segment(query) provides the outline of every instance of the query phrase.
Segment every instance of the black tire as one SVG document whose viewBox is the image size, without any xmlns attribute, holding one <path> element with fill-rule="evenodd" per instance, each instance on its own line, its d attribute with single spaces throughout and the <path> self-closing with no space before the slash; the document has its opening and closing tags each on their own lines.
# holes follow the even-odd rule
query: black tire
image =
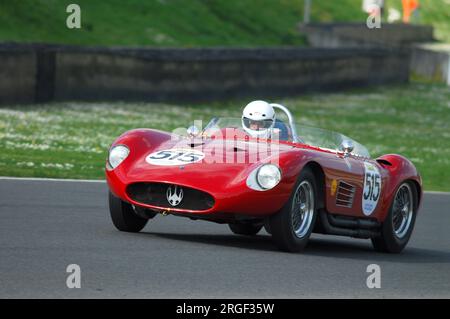
<svg viewBox="0 0 450 319">
<path fill-rule="evenodd" d="M 250 236 L 254 236 L 255 235 L 262 229 L 263 225 L 254 224 L 250 223 L 241 223 L 239 224 L 229 224 L 229 228 L 234 234 Z"/>
<path fill-rule="evenodd" d="M 376 251 L 388 253 L 400 253 L 404 249 L 408 242 L 412 233 L 414 227 L 418 206 L 418 194 L 415 185 L 411 182 L 407 181 L 402 183 L 397 189 L 393 199 L 387 216 L 384 222 L 381 224 L 380 235 L 371 239 L 373 246 Z M 408 227 L 403 236 L 399 237 L 396 233 L 394 225 L 395 207 L 396 198 L 399 192 L 404 187 L 411 189 L 412 203 L 412 215 Z"/>
<path fill-rule="evenodd" d="M 154 218 L 157 214 L 157 213 L 148 209 L 142 208 L 144 207 L 139 207 L 135 206 L 134 208 L 134 212 L 140 217 L 148 220 Z"/>
<path fill-rule="evenodd" d="M 306 167 L 299 175 L 291 195 L 289 199 L 280 211 L 274 215 L 271 216 L 269 220 L 271 233 L 276 246 L 283 251 L 292 252 L 298 252 L 303 250 L 307 244 L 315 224 L 317 213 L 317 202 L 318 198 L 317 183 L 314 175 L 310 169 Z M 301 194 L 297 192 L 305 192 L 299 188 L 307 186 L 312 193 L 313 198 L 308 200 L 312 203 L 312 207 L 308 209 L 308 214 L 304 214 L 308 216 L 305 220 L 305 227 L 302 228 L 303 222 L 303 217 L 300 222 L 300 228 L 295 232 L 293 217 L 297 210 L 300 206 L 294 205 L 294 203 Z M 302 216 L 299 212 L 296 216 Z"/>
<path fill-rule="evenodd" d="M 133 207 L 129 204 L 123 201 L 119 198 L 115 196 L 109 191 L 109 206 L 111 218 L 114 225 L 118 230 L 126 232 L 138 232 L 142 230 L 145 226 L 148 220 L 139 216 L 134 212 Z"/>
</svg>

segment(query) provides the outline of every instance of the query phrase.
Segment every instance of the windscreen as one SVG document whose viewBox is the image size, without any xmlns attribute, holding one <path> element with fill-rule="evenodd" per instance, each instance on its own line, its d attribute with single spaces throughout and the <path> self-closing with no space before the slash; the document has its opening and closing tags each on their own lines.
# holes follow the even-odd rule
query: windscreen
<svg viewBox="0 0 450 319">
<path fill-rule="evenodd" d="M 367 157 L 371 157 L 366 147 L 352 139 L 342 134 L 335 132 L 313 127 L 302 125 L 304 124 L 296 124 L 296 128 L 297 134 L 303 143 L 313 146 L 329 149 L 335 151 L 342 151 L 341 145 L 344 140 L 348 140 L 352 142 L 355 147 L 351 153 L 358 156 Z"/>
<path fill-rule="evenodd" d="M 317 128 L 301 124 L 295 124 L 296 132 L 301 143 L 334 151 L 342 151 L 341 145 L 344 140 L 348 140 L 353 143 L 354 147 L 352 154 L 359 156 L 370 158 L 370 155 L 366 147 L 354 140 L 342 134 L 335 132 L 319 128 Z M 207 137 L 215 131 L 225 128 L 242 128 L 242 122 L 240 118 L 213 118 L 205 127 L 204 132 Z M 288 127 L 289 125 L 286 121 L 284 124 Z"/>
</svg>

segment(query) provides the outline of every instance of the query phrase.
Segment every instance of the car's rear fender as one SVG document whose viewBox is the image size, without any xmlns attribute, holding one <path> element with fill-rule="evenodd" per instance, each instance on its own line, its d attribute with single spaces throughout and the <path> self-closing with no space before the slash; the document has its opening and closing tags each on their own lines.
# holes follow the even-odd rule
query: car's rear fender
<svg viewBox="0 0 450 319">
<path fill-rule="evenodd" d="M 394 196 L 400 184 L 406 181 L 410 181 L 415 187 L 417 194 L 418 204 L 420 205 L 422 200 L 423 192 L 421 177 L 413 163 L 403 156 L 396 154 L 386 154 L 376 159 L 379 165 L 388 172 L 388 184 L 383 195 L 383 200 L 385 208 L 379 216 L 380 220 L 384 220 L 387 215 Z"/>
</svg>

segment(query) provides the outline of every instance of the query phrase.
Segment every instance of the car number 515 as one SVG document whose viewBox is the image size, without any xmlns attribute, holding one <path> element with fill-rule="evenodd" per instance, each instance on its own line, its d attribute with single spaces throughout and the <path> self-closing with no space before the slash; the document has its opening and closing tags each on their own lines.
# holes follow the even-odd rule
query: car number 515
<svg viewBox="0 0 450 319">
<path fill-rule="evenodd" d="M 169 150 L 160 150 L 149 154 L 146 158 L 147 163 L 155 165 L 166 166 L 172 166 L 183 165 L 198 162 L 202 160 L 206 156 L 203 152 L 195 150 L 175 149 L 171 149 Z"/>
<path fill-rule="evenodd" d="M 377 167 L 371 163 L 365 162 L 364 165 L 365 170 L 364 177 L 364 185 L 362 203 L 362 207 L 363 213 L 367 216 L 373 213 L 376 207 L 381 194 L 382 189 L 382 185 L 381 176 L 379 171 Z"/>
</svg>

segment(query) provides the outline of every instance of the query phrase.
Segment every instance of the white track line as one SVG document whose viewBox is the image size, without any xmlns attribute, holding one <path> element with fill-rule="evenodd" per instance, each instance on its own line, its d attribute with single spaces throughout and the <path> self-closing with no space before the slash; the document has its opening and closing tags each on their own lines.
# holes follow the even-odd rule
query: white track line
<svg viewBox="0 0 450 319">
<path fill-rule="evenodd" d="M 12 177 L 0 176 L 0 180 L 7 180 L 38 181 L 43 181 L 64 182 L 77 182 L 82 183 L 80 182 L 87 183 L 104 183 L 107 181 L 103 180 L 98 180 L 76 179 L 67 179 L 49 178 L 45 178 L 23 177 Z M 429 191 L 425 191 L 426 194 L 441 195 L 450 195 L 450 192 Z"/>
<path fill-rule="evenodd" d="M 446 192 L 434 191 L 426 191 L 423 193 L 434 195 L 450 195 L 450 192 Z"/>
<path fill-rule="evenodd" d="M 61 178 L 55 178 L 33 177 L 16 177 L 4 176 L 0 176 L 0 180 L 4 180 L 31 181 L 52 182 L 63 182 L 84 183 L 103 183 L 107 182 L 103 179 L 73 179 L 67 178 L 69 179 Z M 442 192 L 430 191 L 426 191 L 425 194 L 438 195 L 450 195 L 450 192 Z"/>
<path fill-rule="evenodd" d="M 103 180 L 96 180 L 76 179 L 65 179 L 51 178 L 47 178 L 19 177 L 12 177 L 0 176 L 0 180 L 8 180 L 37 181 L 43 181 L 64 182 L 73 182 L 94 183 L 104 183 L 107 181 Z"/>
</svg>

